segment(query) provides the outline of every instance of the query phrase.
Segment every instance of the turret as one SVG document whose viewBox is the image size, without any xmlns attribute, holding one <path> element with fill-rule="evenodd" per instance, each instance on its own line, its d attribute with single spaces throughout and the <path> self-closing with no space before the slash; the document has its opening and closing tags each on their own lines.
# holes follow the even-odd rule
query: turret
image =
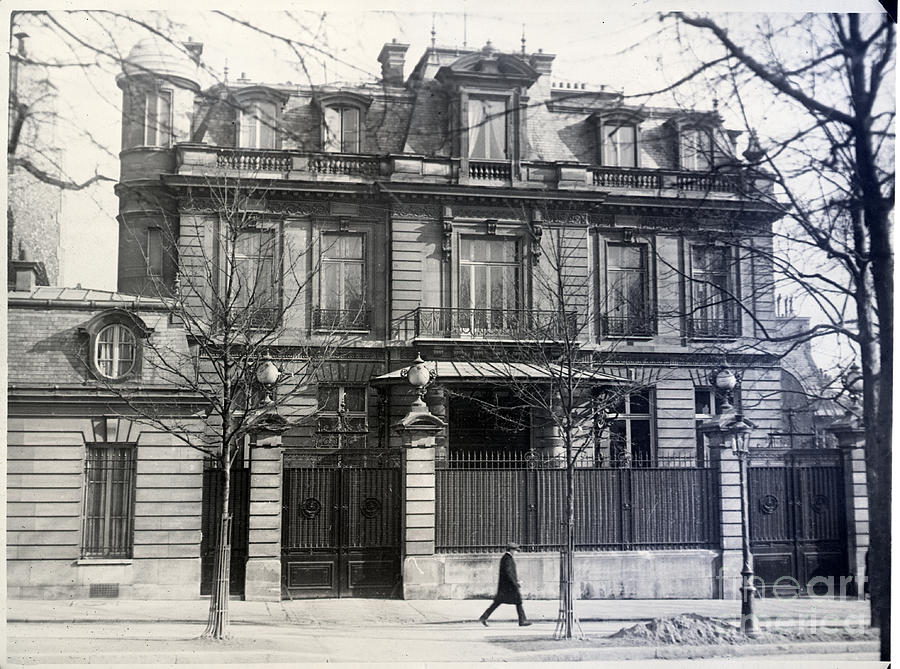
<svg viewBox="0 0 900 669">
<path fill-rule="evenodd" d="M 160 174 L 174 172 L 174 147 L 176 143 L 190 141 L 195 98 L 200 89 L 198 71 L 202 45 L 191 41 L 178 45 L 160 38 L 148 37 L 137 43 L 130 52 L 116 81 L 123 92 L 122 117 L 122 151 L 120 155 L 120 182 L 117 188 L 120 204 L 118 217 L 120 225 L 118 271 L 118 289 L 123 292 L 156 296 L 173 287 L 177 268 L 178 215 L 176 204 L 160 189 Z"/>
</svg>

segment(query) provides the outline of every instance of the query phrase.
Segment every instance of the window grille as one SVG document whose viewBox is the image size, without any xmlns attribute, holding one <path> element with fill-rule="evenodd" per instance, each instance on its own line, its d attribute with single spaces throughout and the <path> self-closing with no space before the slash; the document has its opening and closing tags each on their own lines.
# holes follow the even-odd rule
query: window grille
<svg viewBox="0 0 900 669">
<path fill-rule="evenodd" d="M 132 445 L 104 445 L 88 445 L 85 464 L 85 498 L 83 516 L 82 556 L 88 558 L 131 558 L 133 549 L 133 527 L 136 457 L 136 447 Z"/>
</svg>

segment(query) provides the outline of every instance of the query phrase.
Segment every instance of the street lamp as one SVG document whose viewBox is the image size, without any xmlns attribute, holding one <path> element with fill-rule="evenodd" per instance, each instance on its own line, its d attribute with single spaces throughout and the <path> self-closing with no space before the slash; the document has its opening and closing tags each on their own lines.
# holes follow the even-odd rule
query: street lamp
<svg viewBox="0 0 900 669">
<path fill-rule="evenodd" d="M 256 371 L 256 379 L 265 388 L 265 395 L 263 403 L 267 405 L 273 403 L 270 393 L 271 388 L 276 384 L 280 376 L 280 371 L 267 352 Z"/>
<path fill-rule="evenodd" d="M 417 394 L 417 398 L 412 405 L 414 411 L 428 410 L 424 398 L 428 385 L 432 382 L 436 375 L 435 371 L 428 368 L 419 353 L 411 366 L 401 371 L 401 376 L 405 377 L 410 385 L 416 389 Z"/>
<path fill-rule="evenodd" d="M 700 425 L 700 431 L 709 436 L 710 446 L 731 450 L 739 462 L 739 482 L 741 501 L 740 509 L 742 538 L 741 631 L 749 637 L 756 638 L 760 632 L 758 621 L 754 612 L 754 600 L 756 589 L 754 585 L 753 559 L 750 550 L 748 483 L 749 449 L 750 435 L 756 425 L 735 411 L 733 405 L 733 393 L 740 377 L 725 367 L 712 374 L 711 379 L 716 388 L 725 392 L 725 401 L 716 416 Z"/>
</svg>

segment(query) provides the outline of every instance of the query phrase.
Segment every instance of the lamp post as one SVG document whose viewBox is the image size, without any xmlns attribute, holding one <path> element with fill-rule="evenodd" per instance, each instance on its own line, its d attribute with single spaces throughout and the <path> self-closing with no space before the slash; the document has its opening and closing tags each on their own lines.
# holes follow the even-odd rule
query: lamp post
<svg viewBox="0 0 900 669">
<path fill-rule="evenodd" d="M 265 388 L 265 395 L 263 403 L 267 405 L 273 403 L 270 393 L 271 388 L 276 384 L 280 376 L 280 371 L 267 353 L 263 358 L 256 370 L 256 379 Z"/>
<path fill-rule="evenodd" d="M 756 425 L 736 412 L 732 404 L 734 400 L 733 393 L 740 380 L 738 375 L 726 368 L 714 372 L 711 376 L 714 386 L 725 393 L 725 400 L 716 416 L 700 425 L 700 431 L 708 436 L 711 446 L 731 450 L 739 464 L 739 473 L 742 561 L 741 578 L 741 631 L 749 637 L 756 638 L 760 632 L 757 618 L 754 612 L 754 598 L 756 590 L 754 584 L 753 559 L 750 548 L 748 485 L 749 447 L 750 435 Z"/>
<path fill-rule="evenodd" d="M 413 402 L 411 411 L 419 413 L 423 411 L 428 412 L 428 409 L 424 399 L 428 387 L 436 375 L 435 371 L 427 367 L 420 354 L 409 367 L 401 371 L 401 375 L 406 378 L 409 384 L 416 389 L 417 399 Z"/>
</svg>

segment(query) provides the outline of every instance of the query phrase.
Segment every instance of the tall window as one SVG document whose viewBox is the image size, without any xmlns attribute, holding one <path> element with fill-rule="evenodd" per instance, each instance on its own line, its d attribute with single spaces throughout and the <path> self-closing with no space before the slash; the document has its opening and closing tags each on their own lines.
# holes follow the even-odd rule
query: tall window
<svg viewBox="0 0 900 669">
<path fill-rule="evenodd" d="M 240 111 L 240 138 L 239 145 L 244 148 L 267 149 L 276 149 L 276 134 L 275 130 L 276 116 L 275 104 L 270 102 L 251 102 Z"/>
<path fill-rule="evenodd" d="M 360 111 L 357 107 L 345 106 L 332 106 L 324 108 L 324 150 L 330 152 L 360 153 Z"/>
<path fill-rule="evenodd" d="M 317 446 L 324 448 L 364 448 L 366 444 L 367 422 L 367 390 L 365 386 L 338 385 L 320 385 L 318 389 Z"/>
<path fill-rule="evenodd" d="M 468 102 L 468 121 L 469 157 L 474 158 L 498 160 L 508 159 L 507 114 L 506 100 L 470 98 Z"/>
<path fill-rule="evenodd" d="M 327 233 L 321 236 L 322 254 L 322 270 L 320 274 L 320 306 L 315 315 L 315 326 L 322 328 L 333 327 L 338 328 L 367 329 L 369 324 L 365 292 L 365 248 L 364 235 Z"/>
<path fill-rule="evenodd" d="M 697 128 L 688 128 L 681 131 L 680 135 L 681 147 L 681 167 L 686 170 L 709 171 L 713 166 L 712 143 L 711 136 L 708 131 Z"/>
<path fill-rule="evenodd" d="M 230 307 L 233 313 L 248 321 L 248 324 L 263 326 L 272 324 L 277 317 L 277 287 L 276 262 L 277 238 L 275 229 L 256 229 L 241 232 L 237 237 L 233 251 L 233 266 L 224 279 L 231 282 Z"/>
<path fill-rule="evenodd" d="M 600 443 L 602 450 L 598 457 L 598 461 L 607 462 L 614 466 L 652 466 L 654 454 L 652 424 L 652 393 L 648 388 L 621 397 L 613 408 L 612 417 L 607 426 L 608 436 L 607 444 Z"/>
<path fill-rule="evenodd" d="M 653 321 L 650 306 L 650 296 L 647 245 L 641 244 L 609 243 L 607 247 L 607 311 L 603 318 L 604 333 L 608 335 L 631 336 L 648 336 L 653 334 Z"/>
<path fill-rule="evenodd" d="M 461 237 L 459 258 L 459 306 L 461 310 L 460 325 L 465 329 L 496 331 L 516 326 L 517 311 L 520 305 L 519 264 L 519 242 L 513 239 L 474 237 Z"/>
<path fill-rule="evenodd" d="M 135 445 L 97 444 L 87 446 L 85 469 L 85 495 L 83 516 L 82 555 L 86 557 L 109 558 L 128 558 L 132 557 L 136 451 Z"/>
<path fill-rule="evenodd" d="M 634 125 L 611 124 L 603 124 L 603 164 L 608 166 L 631 167 L 636 167 L 636 151 L 637 147 L 636 136 L 636 129 Z"/>
<path fill-rule="evenodd" d="M 94 346 L 94 365 L 97 371 L 104 377 L 108 379 L 121 379 L 131 372 L 135 365 L 137 357 L 137 347 L 135 335 L 126 325 L 119 323 L 113 323 L 100 330 L 97 334 Z"/>
<path fill-rule="evenodd" d="M 730 249 L 722 246 L 693 246 L 691 252 L 691 291 L 693 304 L 690 319 L 692 336 L 735 336 L 739 334 L 739 321 L 734 296 L 734 283 Z"/>
<path fill-rule="evenodd" d="M 152 227 L 147 229 L 147 247 L 146 251 L 147 273 L 148 276 L 161 276 L 163 272 L 163 246 L 162 229 L 157 227 Z"/>
<path fill-rule="evenodd" d="M 144 121 L 144 146 L 170 147 L 172 142 L 172 92 L 163 90 L 147 91 L 145 98 Z"/>
</svg>

